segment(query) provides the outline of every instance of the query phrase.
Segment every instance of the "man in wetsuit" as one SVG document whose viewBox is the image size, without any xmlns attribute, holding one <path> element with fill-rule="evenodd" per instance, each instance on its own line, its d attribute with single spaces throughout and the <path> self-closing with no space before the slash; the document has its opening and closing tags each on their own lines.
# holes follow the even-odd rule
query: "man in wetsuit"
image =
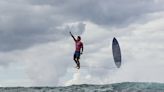
<svg viewBox="0 0 164 92">
<path fill-rule="evenodd" d="M 79 35 L 76 40 L 75 38 L 70 31 L 70 34 L 74 40 L 75 42 L 75 47 L 76 47 L 73 59 L 74 59 L 74 60 L 77 65 L 77 69 L 80 69 L 80 60 L 79 62 L 80 56 L 83 52 L 83 43 L 81 41 L 81 37 Z"/>
</svg>

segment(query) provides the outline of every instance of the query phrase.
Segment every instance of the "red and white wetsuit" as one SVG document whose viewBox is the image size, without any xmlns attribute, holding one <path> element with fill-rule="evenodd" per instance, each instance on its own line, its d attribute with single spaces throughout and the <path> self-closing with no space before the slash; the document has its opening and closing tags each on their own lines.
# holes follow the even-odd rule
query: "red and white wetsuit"
<svg viewBox="0 0 164 92">
<path fill-rule="evenodd" d="M 74 51 L 81 51 L 79 50 L 83 47 L 83 43 L 80 41 L 76 41 L 75 44 L 76 50 Z"/>
</svg>

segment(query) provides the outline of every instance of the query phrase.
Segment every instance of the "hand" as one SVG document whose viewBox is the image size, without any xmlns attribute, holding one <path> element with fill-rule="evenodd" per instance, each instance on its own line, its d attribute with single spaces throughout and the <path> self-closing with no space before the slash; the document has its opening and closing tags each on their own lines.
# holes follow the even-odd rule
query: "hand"
<svg viewBox="0 0 164 92">
<path fill-rule="evenodd" d="M 82 55 L 83 53 L 84 52 L 79 53 Z"/>
<path fill-rule="evenodd" d="M 70 31 L 69 33 L 72 35 L 72 33 Z"/>
</svg>

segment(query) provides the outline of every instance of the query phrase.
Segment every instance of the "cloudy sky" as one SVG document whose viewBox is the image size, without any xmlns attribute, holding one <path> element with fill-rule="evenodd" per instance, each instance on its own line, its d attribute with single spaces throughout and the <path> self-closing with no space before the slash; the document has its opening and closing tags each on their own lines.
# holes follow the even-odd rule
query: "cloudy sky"
<svg viewBox="0 0 164 92">
<path fill-rule="evenodd" d="M 164 0 L 0 0 L 0 86 L 65 86 L 75 84 L 82 84 L 86 83 L 93 84 L 105 84 L 121 82 L 164 82 L 163 76 L 164 76 L 164 36 Z M 75 64 L 72 59 L 74 51 L 74 43 L 68 32 L 71 31 L 75 36 L 80 35 L 84 44 L 84 53 L 81 57 L 81 69 L 79 70 L 75 69 Z M 117 38 L 120 44 L 122 53 L 122 66 L 120 69 L 116 69 L 113 61 L 111 45 L 113 37 Z"/>
</svg>

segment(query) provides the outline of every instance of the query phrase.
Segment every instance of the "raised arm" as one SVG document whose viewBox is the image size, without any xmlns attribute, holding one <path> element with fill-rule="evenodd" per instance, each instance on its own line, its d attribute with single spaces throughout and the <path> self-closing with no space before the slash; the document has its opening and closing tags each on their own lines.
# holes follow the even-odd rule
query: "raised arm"
<svg viewBox="0 0 164 92">
<path fill-rule="evenodd" d="M 76 40 L 74 36 L 73 36 L 71 32 L 70 33 L 70 34 L 74 40 L 75 42 Z"/>
</svg>

